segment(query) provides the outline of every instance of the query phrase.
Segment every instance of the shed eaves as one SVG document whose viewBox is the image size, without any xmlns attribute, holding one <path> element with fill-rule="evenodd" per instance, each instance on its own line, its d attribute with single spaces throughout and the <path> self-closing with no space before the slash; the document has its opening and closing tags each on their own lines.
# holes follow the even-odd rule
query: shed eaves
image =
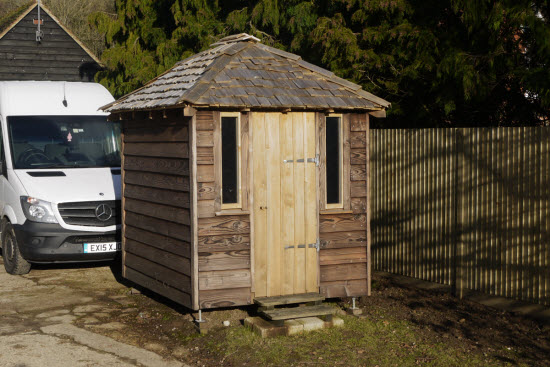
<svg viewBox="0 0 550 367">
<path fill-rule="evenodd" d="M 102 108 L 109 112 L 117 112 L 137 110 L 168 108 L 182 105 L 247 108 L 295 108 L 318 109 L 350 109 L 373 110 L 390 107 L 390 103 L 365 91 L 358 85 L 338 77 L 331 72 L 304 61 L 299 56 L 261 44 L 257 38 L 246 34 L 240 34 L 227 37 L 214 44 L 212 48 L 197 54 L 179 62 L 173 67 L 148 83 L 143 87 Z"/>
</svg>

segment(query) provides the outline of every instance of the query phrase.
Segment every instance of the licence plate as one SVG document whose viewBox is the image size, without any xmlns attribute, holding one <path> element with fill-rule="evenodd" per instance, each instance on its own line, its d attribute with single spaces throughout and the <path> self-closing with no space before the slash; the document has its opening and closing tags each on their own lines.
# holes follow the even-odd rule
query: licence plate
<svg viewBox="0 0 550 367">
<path fill-rule="evenodd" d="M 84 253 L 96 253 L 113 252 L 120 251 L 121 249 L 121 243 L 119 242 L 110 242 L 108 243 L 84 243 Z"/>
</svg>

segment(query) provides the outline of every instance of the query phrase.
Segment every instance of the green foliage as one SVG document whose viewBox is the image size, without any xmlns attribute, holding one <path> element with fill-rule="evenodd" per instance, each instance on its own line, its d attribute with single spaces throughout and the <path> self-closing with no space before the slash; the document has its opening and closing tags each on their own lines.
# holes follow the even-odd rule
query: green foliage
<svg viewBox="0 0 550 367">
<path fill-rule="evenodd" d="M 360 84 L 367 90 L 392 102 L 388 118 L 380 123 L 387 126 L 440 126 L 534 124 L 548 121 L 550 102 L 550 40 L 549 9 L 546 1 L 538 0 L 243 0 L 215 0 L 117 0 L 117 17 L 99 13 L 93 16 L 92 21 L 99 31 L 104 33 L 107 49 L 102 58 L 109 69 L 99 74 L 99 80 L 117 96 L 130 92 L 170 67 L 177 61 L 207 48 L 219 38 L 235 33 L 247 32 L 262 39 L 264 43 L 299 54 L 306 60 L 332 70 L 338 75 Z"/>
</svg>

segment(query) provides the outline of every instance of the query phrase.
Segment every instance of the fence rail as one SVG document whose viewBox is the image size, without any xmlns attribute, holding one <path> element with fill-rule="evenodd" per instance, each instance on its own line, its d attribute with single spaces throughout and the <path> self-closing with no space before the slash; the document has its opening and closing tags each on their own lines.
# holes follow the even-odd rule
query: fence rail
<svg viewBox="0 0 550 367">
<path fill-rule="evenodd" d="M 512 128 L 423 129 L 370 130 L 371 158 L 371 216 L 373 268 L 380 270 L 450 285 L 460 293 L 465 289 L 537 303 L 550 305 L 550 145 L 550 129 L 546 127 L 520 127 Z"/>
</svg>

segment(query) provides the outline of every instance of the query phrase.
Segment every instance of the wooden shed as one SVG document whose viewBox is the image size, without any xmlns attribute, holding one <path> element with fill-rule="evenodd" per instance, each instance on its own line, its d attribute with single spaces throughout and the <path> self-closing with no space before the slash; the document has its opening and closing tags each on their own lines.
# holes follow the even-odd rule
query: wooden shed
<svg viewBox="0 0 550 367">
<path fill-rule="evenodd" d="M 102 68 L 101 63 L 97 57 L 52 14 L 45 6 L 35 3 L 30 6 L 12 23 L 0 33 L 0 80 L 36 80 L 93 82 L 95 74 Z M 40 23 L 41 38 L 37 39 L 38 23 Z M 38 18 L 38 10 L 40 6 L 40 22 Z"/>
<path fill-rule="evenodd" d="M 104 107 L 123 127 L 123 276 L 128 279 L 194 310 L 251 304 L 255 298 L 316 293 L 329 297 L 361 296 L 370 294 L 370 251 L 368 159 L 369 113 L 382 118 L 389 103 L 336 76 L 331 72 L 306 62 L 298 56 L 261 44 L 258 39 L 245 33 L 224 38 L 207 50 L 182 61 L 143 87 Z"/>
</svg>

